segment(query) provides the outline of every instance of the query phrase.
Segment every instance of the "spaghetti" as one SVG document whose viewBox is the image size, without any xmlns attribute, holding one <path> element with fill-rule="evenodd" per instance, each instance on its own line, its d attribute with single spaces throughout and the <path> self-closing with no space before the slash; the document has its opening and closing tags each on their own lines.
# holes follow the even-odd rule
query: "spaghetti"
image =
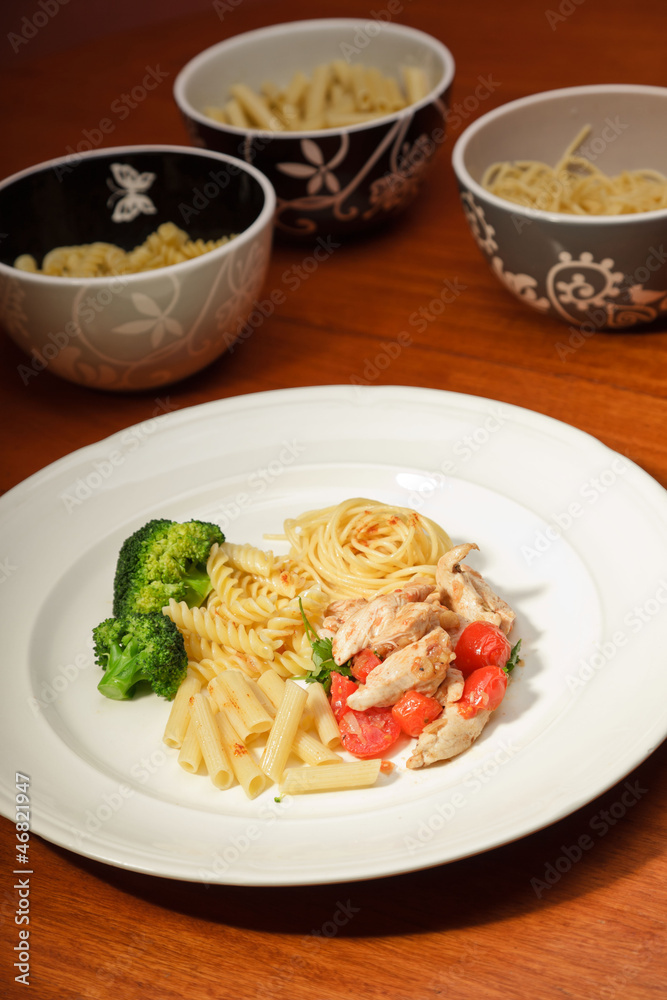
<svg viewBox="0 0 667 1000">
<path fill-rule="evenodd" d="M 579 133 L 554 168 L 542 162 L 531 160 L 497 162 L 488 167 L 481 180 L 482 186 L 492 193 L 508 201 L 531 208 L 551 212 L 581 215 L 618 215 L 640 213 L 667 208 L 667 177 L 655 169 L 626 170 L 611 178 L 577 151 L 592 129 L 588 124 Z"/>
<path fill-rule="evenodd" d="M 434 580 L 437 561 L 452 545 L 450 538 L 442 528 L 428 518 L 410 509 L 355 497 L 329 508 L 307 512 L 297 518 L 285 520 L 285 535 L 291 546 L 289 556 L 300 572 L 316 579 L 323 590 L 335 598 L 343 598 L 374 595 L 389 592 L 419 576 Z"/>
</svg>

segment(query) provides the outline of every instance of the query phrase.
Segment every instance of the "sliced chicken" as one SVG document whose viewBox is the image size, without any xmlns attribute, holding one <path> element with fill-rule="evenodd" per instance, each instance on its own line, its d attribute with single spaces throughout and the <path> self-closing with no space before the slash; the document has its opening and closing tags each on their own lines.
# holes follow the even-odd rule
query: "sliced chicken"
<svg viewBox="0 0 667 1000">
<path fill-rule="evenodd" d="M 446 624 L 441 623 L 443 628 L 448 632 L 454 648 L 456 650 L 456 645 L 461 634 L 470 622 L 470 619 L 454 611 L 448 611 L 451 617 Z M 439 601 L 439 595 L 437 591 L 427 597 L 426 603 L 433 603 L 438 607 L 443 608 Z"/>
<path fill-rule="evenodd" d="M 388 594 L 378 596 L 358 609 L 343 621 L 336 631 L 332 643 L 333 659 L 339 665 L 343 664 L 352 656 L 366 647 L 373 647 L 376 636 L 380 635 L 389 627 L 397 610 L 405 604 L 422 601 L 435 589 L 431 582 L 417 583 L 407 585 Z"/>
<path fill-rule="evenodd" d="M 449 608 L 471 621 L 483 620 L 498 626 L 507 634 L 511 631 L 515 617 L 514 611 L 503 600 L 494 593 L 480 574 L 462 562 L 471 550 L 480 548 L 475 543 L 467 543 L 454 547 L 442 556 L 437 565 L 436 578 L 440 601 Z"/>
<path fill-rule="evenodd" d="M 392 705 L 408 690 L 416 690 L 427 695 L 433 694 L 438 688 L 446 675 L 453 653 L 449 635 L 441 627 L 437 627 L 425 636 L 390 655 L 369 673 L 365 683 L 349 696 L 347 703 L 354 710 L 362 711 L 373 706 L 384 707 Z"/>
<path fill-rule="evenodd" d="M 331 603 L 325 610 L 325 615 L 321 627 L 317 630 L 321 638 L 332 638 L 346 619 L 369 603 L 366 598 L 358 598 L 357 599 L 339 600 Z"/>
<path fill-rule="evenodd" d="M 458 704 L 463 692 L 464 678 L 460 671 L 450 666 L 445 679 L 434 696 L 444 705 L 443 714 L 433 722 L 427 725 L 418 738 L 417 744 L 413 753 L 406 763 L 408 768 L 417 769 L 440 760 L 446 760 L 459 754 L 468 749 L 481 733 L 492 713 L 487 710 L 480 710 L 473 718 L 466 719 L 459 713 Z"/>
<path fill-rule="evenodd" d="M 438 627 L 445 629 L 458 626 L 458 615 L 437 603 L 429 602 L 412 602 L 399 608 L 381 633 L 375 636 L 372 643 L 373 650 L 382 658 L 418 640 Z"/>
</svg>

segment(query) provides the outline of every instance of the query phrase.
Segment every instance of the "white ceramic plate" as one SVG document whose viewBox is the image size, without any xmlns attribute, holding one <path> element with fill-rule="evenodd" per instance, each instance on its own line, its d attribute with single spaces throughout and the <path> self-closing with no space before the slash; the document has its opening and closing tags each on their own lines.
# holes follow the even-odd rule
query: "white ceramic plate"
<svg viewBox="0 0 667 1000">
<path fill-rule="evenodd" d="M 2 498 L 4 696 L 0 702 L 1 810 L 14 817 L 14 771 L 29 775 L 33 832 L 77 853 L 135 870 L 183 879 L 252 885 L 319 883 L 380 876 L 452 861 L 519 838 L 570 813 L 610 787 L 650 754 L 666 736 L 667 493 L 642 470 L 582 432 L 533 412 L 480 398 L 413 388 L 347 386 L 299 389 L 228 399 L 166 414 L 76 452 L 37 474 Z M 230 540 L 262 544 L 262 533 L 279 531 L 285 516 L 361 495 L 415 507 L 444 525 L 455 541 L 476 540 L 481 551 L 475 564 L 516 609 L 525 662 L 480 740 L 460 758 L 413 773 L 405 769 L 406 748 L 395 756 L 399 767 L 372 789 L 274 800 L 275 788 L 250 802 L 238 788 L 220 793 L 205 777 L 186 775 L 161 740 L 168 705 L 152 695 L 121 704 L 100 697 L 89 641 L 91 627 L 109 614 L 116 554 L 124 538 L 152 516 L 218 520 Z"/>
</svg>

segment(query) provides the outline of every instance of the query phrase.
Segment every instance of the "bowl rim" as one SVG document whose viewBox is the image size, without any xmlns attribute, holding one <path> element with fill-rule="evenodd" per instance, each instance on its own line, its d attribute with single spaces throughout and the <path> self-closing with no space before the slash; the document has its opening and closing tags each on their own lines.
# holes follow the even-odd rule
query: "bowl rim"
<svg viewBox="0 0 667 1000">
<path fill-rule="evenodd" d="M 130 144 L 121 146 L 105 147 L 50 159 L 23 169 L 0 181 L 0 192 L 27 176 L 65 164 L 76 166 L 81 160 L 141 153 L 174 153 L 200 156 L 219 162 L 232 163 L 251 176 L 258 182 L 264 195 L 264 203 L 258 216 L 249 226 L 224 244 L 192 259 L 145 271 L 117 275 L 82 277 L 51 275 L 26 271 L 0 261 L 0 273 L 16 279 L 20 278 L 40 284 L 45 282 L 61 288 L 69 286 L 99 284 L 103 287 L 114 282 L 134 283 L 156 275 L 171 274 L 176 267 L 183 274 L 185 268 L 191 269 L 201 264 L 204 259 L 208 262 L 221 258 L 255 237 L 268 223 L 272 223 L 276 207 L 276 195 L 273 186 L 267 177 L 255 167 L 231 155 L 197 147 L 172 144 Z"/>
<path fill-rule="evenodd" d="M 553 212 L 521 205 L 504 199 L 482 187 L 469 173 L 464 160 L 469 141 L 490 122 L 514 110 L 565 96 L 600 93 L 627 93 L 652 94 L 667 99 L 667 87 L 649 85 L 616 83 L 584 85 L 539 92 L 505 103 L 481 116 L 468 126 L 456 141 L 452 153 L 452 165 L 458 180 L 476 196 L 503 210 L 532 219 L 563 223 L 567 225 L 585 225 L 632 224 L 642 220 L 667 218 L 667 208 L 655 209 L 643 212 L 608 215 L 583 215 Z"/>
<path fill-rule="evenodd" d="M 178 73 L 173 86 L 173 97 L 181 112 L 194 120 L 215 130 L 242 138 L 255 138 L 288 140 L 345 134 L 361 131 L 411 116 L 419 109 L 438 99 L 452 85 L 456 67 L 454 58 L 450 50 L 434 36 L 405 24 L 368 18 L 316 18 L 285 22 L 281 22 L 233 35 L 203 50 L 186 63 Z M 345 25 L 359 29 L 369 23 L 377 24 L 381 32 L 397 35 L 408 35 L 425 43 L 442 58 L 445 68 L 444 74 L 424 98 L 415 103 L 367 122 L 329 128 L 278 132 L 255 128 L 242 128 L 215 121 L 193 107 L 185 96 L 184 90 L 194 74 L 216 53 L 227 51 L 260 36 L 274 35 L 306 30 L 317 25 L 325 30 Z"/>
</svg>

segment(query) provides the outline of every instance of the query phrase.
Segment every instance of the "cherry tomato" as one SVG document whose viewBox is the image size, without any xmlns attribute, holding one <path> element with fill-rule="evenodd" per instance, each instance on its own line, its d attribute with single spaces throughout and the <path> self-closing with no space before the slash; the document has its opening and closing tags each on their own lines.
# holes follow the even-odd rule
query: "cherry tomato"
<svg viewBox="0 0 667 1000">
<path fill-rule="evenodd" d="M 508 677 L 504 670 L 499 666 L 492 665 L 479 668 L 473 671 L 466 679 L 462 696 L 458 703 L 459 712 L 465 718 L 473 718 L 480 710 L 487 709 L 491 711 L 497 708 L 503 699 L 507 687 Z"/>
<path fill-rule="evenodd" d="M 336 720 L 340 721 L 341 716 L 347 711 L 347 698 L 356 690 L 358 686 L 352 679 L 332 670 L 331 675 L 331 681 L 330 703 Z"/>
<path fill-rule="evenodd" d="M 476 669 L 491 665 L 504 667 L 511 655 L 511 644 L 501 629 L 490 623 L 482 621 L 474 621 L 465 628 L 459 638 L 455 648 L 456 657 L 454 663 L 455 667 L 459 669 L 466 678 Z"/>
<path fill-rule="evenodd" d="M 376 655 L 371 648 L 365 648 L 354 656 L 351 672 L 354 677 L 362 683 L 365 683 L 367 676 L 378 664 L 382 662 L 381 658 Z"/>
<path fill-rule="evenodd" d="M 443 706 L 435 699 L 414 690 L 410 690 L 404 693 L 392 708 L 392 714 L 403 730 L 408 736 L 415 737 L 421 733 L 426 724 L 437 718 L 443 712 Z"/>
<path fill-rule="evenodd" d="M 373 708 L 361 712 L 348 709 L 339 720 L 339 728 L 343 747 L 355 756 L 364 759 L 381 755 L 396 742 L 401 734 L 400 726 L 393 716 L 390 708 Z"/>
</svg>

